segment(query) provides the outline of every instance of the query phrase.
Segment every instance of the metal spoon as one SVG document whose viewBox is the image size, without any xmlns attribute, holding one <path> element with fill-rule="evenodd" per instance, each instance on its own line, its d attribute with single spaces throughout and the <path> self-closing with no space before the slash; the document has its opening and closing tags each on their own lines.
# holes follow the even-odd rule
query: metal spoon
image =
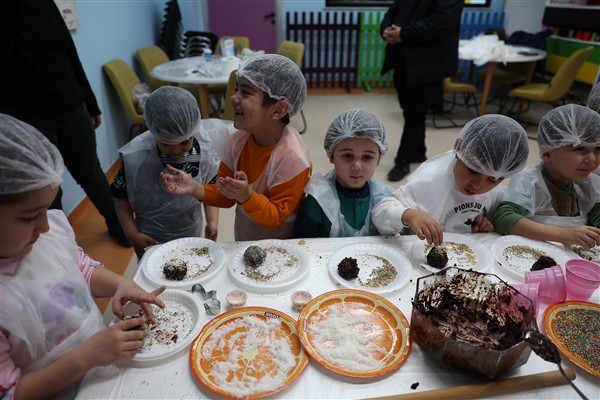
<svg viewBox="0 0 600 400">
<path fill-rule="evenodd" d="M 546 336 L 536 330 L 529 330 L 524 334 L 524 339 L 532 350 L 540 357 L 546 361 L 556 363 L 562 375 L 583 400 L 589 400 L 575 385 L 566 375 L 562 367 L 560 354 L 558 349 L 554 343 Z"/>
</svg>

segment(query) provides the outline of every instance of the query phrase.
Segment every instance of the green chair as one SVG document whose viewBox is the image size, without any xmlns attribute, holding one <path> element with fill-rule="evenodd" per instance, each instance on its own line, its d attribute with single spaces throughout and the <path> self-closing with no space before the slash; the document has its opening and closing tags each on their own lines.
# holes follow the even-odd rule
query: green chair
<svg viewBox="0 0 600 400">
<path fill-rule="evenodd" d="M 556 105 L 560 99 L 564 105 L 564 98 L 571 86 L 580 68 L 593 51 L 593 47 L 588 47 L 573 52 L 558 69 L 549 83 L 535 83 L 523 85 L 512 90 L 508 93 L 509 97 L 515 100 L 510 109 L 511 112 L 517 102 L 522 100 L 533 101 L 537 101 L 551 103 Z M 519 105 L 519 109 L 516 114 L 516 120 L 520 117 L 521 111 L 521 105 Z"/>
<path fill-rule="evenodd" d="M 134 128 L 138 128 L 138 134 L 143 132 L 146 129 L 144 116 L 137 111 L 134 102 L 132 94 L 132 90 L 137 84 L 141 83 L 137 75 L 123 60 L 115 59 L 103 65 L 103 69 L 116 91 L 125 112 L 132 125 L 130 126 L 129 133 L 130 141 L 133 137 Z"/>
<path fill-rule="evenodd" d="M 231 98 L 235 92 L 237 81 L 237 69 L 230 73 L 225 93 L 225 98 L 223 111 L 218 115 L 219 119 L 229 120 L 233 120 L 234 116 L 233 110 L 233 106 L 231 102 Z"/>
<path fill-rule="evenodd" d="M 169 61 L 169 59 L 164 51 L 159 46 L 151 46 L 147 47 L 141 48 L 136 51 L 136 56 L 144 73 L 146 81 L 151 89 L 155 90 L 162 86 L 169 85 L 169 83 L 158 79 L 152 76 L 151 72 L 157 65 L 165 63 Z"/>
<path fill-rule="evenodd" d="M 285 40 L 278 47 L 276 53 L 280 55 L 284 56 L 290 59 L 301 69 L 304 54 L 305 50 L 305 45 L 302 43 L 290 41 Z M 298 131 L 301 135 L 307 130 L 307 124 L 305 116 L 301 108 L 300 113 L 303 123 L 303 129 Z"/>
<path fill-rule="evenodd" d="M 452 112 L 457 105 L 466 107 L 473 106 L 477 114 L 478 112 L 478 108 L 476 96 L 479 91 L 477 87 L 473 84 L 461 82 L 459 79 L 460 75 L 460 71 L 455 77 L 448 77 L 443 80 L 443 94 L 452 94 L 452 101 L 448 101 L 444 100 L 444 103 L 450 103 L 450 108 L 446 109 L 442 108 L 441 112 L 433 112 L 432 122 L 433 126 L 438 129 L 457 127 L 465 126 L 456 123 L 448 114 L 448 113 Z M 437 122 L 437 117 L 442 117 L 451 123 L 448 125 L 439 125 Z M 463 102 L 459 103 L 457 100 L 457 95 L 463 94 Z"/>
</svg>

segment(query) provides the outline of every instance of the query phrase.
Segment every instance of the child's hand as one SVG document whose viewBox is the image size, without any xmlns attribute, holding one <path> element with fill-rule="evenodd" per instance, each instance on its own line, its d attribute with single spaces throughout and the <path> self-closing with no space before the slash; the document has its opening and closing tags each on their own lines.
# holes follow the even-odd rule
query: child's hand
<svg viewBox="0 0 600 400">
<path fill-rule="evenodd" d="M 595 227 L 583 225 L 585 226 L 563 228 L 560 242 L 567 245 L 579 245 L 585 250 L 589 250 L 593 247 L 600 245 L 600 229 Z"/>
<path fill-rule="evenodd" d="M 145 252 L 145 247 L 152 246 L 158 244 L 158 241 L 149 236 L 144 233 L 138 231 L 135 235 L 132 235 L 129 239 L 137 255 L 141 258 Z"/>
<path fill-rule="evenodd" d="M 196 183 L 190 175 L 171 166 L 172 165 L 167 165 L 166 167 L 169 173 L 160 172 L 160 183 L 163 189 L 171 194 L 182 195 L 194 195 L 194 190 L 196 186 Z"/>
<path fill-rule="evenodd" d="M 121 321 L 111 326 L 96 333 L 87 340 L 78 348 L 85 359 L 89 364 L 90 369 L 96 367 L 111 364 L 120 360 L 134 356 L 144 344 L 145 331 L 139 330 L 128 330 L 145 323 L 145 318 L 141 317 L 132 319 Z"/>
<path fill-rule="evenodd" d="M 474 233 L 485 233 L 492 232 L 494 231 L 494 227 L 492 223 L 486 218 L 482 215 L 484 214 L 479 214 L 475 219 L 475 220 L 471 228 L 471 232 Z"/>
<path fill-rule="evenodd" d="M 117 317 L 122 318 L 124 317 L 122 306 L 129 301 L 131 301 L 139 305 L 143 310 L 149 320 L 153 323 L 155 323 L 154 315 L 150 306 L 150 304 L 154 304 L 162 308 L 166 306 L 157 296 L 161 294 L 166 288 L 166 286 L 162 286 L 149 293 L 136 284 L 133 280 L 124 278 L 119 281 L 114 295 L 112 300 L 113 312 Z"/>
<path fill-rule="evenodd" d="M 215 241 L 217 240 L 218 231 L 218 227 L 214 224 L 207 223 L 205 227 L 205 238 Z"/>
<path fill-rule="evenodd" d="M 443 241 L 443 233 L 441 228 L 437 221 L 426 214 L 413 209 L 407 209 L 402 216 L 402 223 L 409 226 L 421 240 L 425 239 L 430 244 L 432 243 L 438 247 Z"/>
<path fill-rule="evenodd" d="M 233 178 L 231 177 L 227 177 L 219 178 L 216 183 L 219 190 L 225 196 L 236 201 L 241 204 L 246 203 L 252 194 L 252 189 L 248 185 L 247 175 L 242 171 L 236 171 Z"/>
</svg>

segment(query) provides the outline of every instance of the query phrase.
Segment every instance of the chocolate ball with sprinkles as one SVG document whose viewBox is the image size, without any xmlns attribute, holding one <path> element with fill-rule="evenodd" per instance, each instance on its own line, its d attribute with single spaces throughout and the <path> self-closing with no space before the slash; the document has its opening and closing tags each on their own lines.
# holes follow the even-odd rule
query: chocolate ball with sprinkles
<svg viewBox="0 0 600 400">
<path fill-rule="evenodd" d="M 338 272 L 341 277 L 347 280 L 353 279 L 357 277 L 361 268 L 358 267 L 358 263 L 356 259 L 351 257 L 347 257 L 342 259 L 338 266 Z"/>
<path fill-rule="evenodd" d="M 251 245 L 245 250 L 243 258 L 246 265 L 253 268 L 257 268 L 263 264 L 266 258 L 266 254 L 265 250 L 260 247 L 255 245 Z"/>
<path fill-rule="evenodd" d="M 449 259 L 446 251 L 440 246 L 433 246 L 428 253 L 426 257 L 429 265 L 435 268 L 440 269 L 444 268 L 447 264 Z"/>
<path fill-rule="evenodd" d="M 538 259 L 531 267 L 531 271 L 537 271 L 552 267 L 557 265 L 556 261 L 552 258 L 547 256 L 541 255 Z"/>
<path fill-rule="evenodd" d="M 178 263 L 168 263 L 163 266 L 163 272 L 166 279 L 171 280 L 179 280 L 177 281 L 183 280 L 186 276 L 188 268 L 186 263 L 182 261 Z"/>
<path fill-rule="evenodd" d="M 128 331 L 132 331 L 137 330 L 144 331 L 145 334 L 147 334 L 149 329 L 149 323 L 147 319 L 146 319 L 144 323 L 141 324 L 128 329 Z M 143 312 L 141 310 L 140 312 L 130 315 L 125 316 L 122 320 L 126 320 L 138 318 L 144 316 Z"/>
</svg>

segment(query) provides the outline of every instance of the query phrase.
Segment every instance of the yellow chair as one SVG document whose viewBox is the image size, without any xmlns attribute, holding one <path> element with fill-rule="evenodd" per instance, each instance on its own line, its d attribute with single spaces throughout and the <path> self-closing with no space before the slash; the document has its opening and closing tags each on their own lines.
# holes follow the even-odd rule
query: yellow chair
<svg viewBox="0 0 600 400">
<path fill-rule="evenodd" d="M 295 63 L 301 68 L 304 54 L 305 50 L 305 45 L 302 43 L 290 41 L 285 40 L 278 47 L 276 53 L 280 55 L 284 56 L 290 59 Z M 301 135 L 306 131 L 307 127 L 306 119 L 302 109 L 300 111 L 300 115 L 302 119 L 304 128 L 298 131 Z"/>
<path fill-rule="evenodd" d="M 593 52 L 593 47 L 589 47 L 575 51 L 569 56 L 556 72 L 554 76 L 549 83 L 534 83 L 521 86 L 509 91 L 508 96 L 515 99 L 510 111 L 519 100 L 538 101 L 556 104 L 557 101 L 562 99 L 564 104 L 564 97 L 571 86 L 579 70 L 589 56 Z M 518 119 L 521 113 L 521 105 L 515 117 Z"/>
<path fill-rule="evenodd" d="M 158 79 L 152 76 L 151 72 L 153 68 L 160 64 L 167 63 L 169 59 L 164 51 L 159 46 L 150 46 L 136 50 L 136 55 L 144 73 L 146 81 L 152 90 L 155 90 L 162 86 L 169 85 L 169 83 Z"/>
<path fill-rule="evenodd" d="M 136 126 L 139 130 L 139 133 L 146 129 L 145 124 L 144 116 L 137 111 L 134 102 L 132 94 L 132 90 L 137 84 L 141 83 L 135 72 L 123 61 L 119 59 L 115 59 L 103 65 L 103 70 L 109 78 L 113 85 L 116 91 L 128 118 L 132 124 L 129 130 L 129 134 L 130 140 L 133 136 L 133 130 Z"/>
<path fill-rule="evenodd" d="M 450 109 L 443 109 L 443 104 L 441 112 L 435 112 L 434 110 L 432 121 L 433 126 L 438 129 L 456 127 L 464 126 L 459 124 L 458 124 L 446 114 L 454 110 L 457 105 L 465 106 L 466 107 L 473 106 L 477 114 L 478 112 L 477 102 L 476 99 L 476 95 L 479 91 L 477 87 L 473 84 L 461 82 L 459 79 L 460 75 L 460 71 L 454 78 L 448 77 L 443 80 L 443 94 L 452 94 L 452 100 L 451 102 L 444 100 L 444 103 L 450 103 Z M 450 123 L 450 125 L 439 125 L 436 121 L 437 116 L 447 119 Z M 463 94 L 463 104 L 457 102 L 457 94 Z"/>
<path fill-rule="evenodd" d="M 225 93 L 225 99 L 223 111 L 219 115 L 219 119 L 229 120 L 233 120 L 234 116 L 233 111 L 233 106 L 231 102 L 231 98 L 235 92 L 237 81 L 237 70 L 234 70 L 230 73 Z"/>
<path fill-rule="evenodd" d="M 215 51 L 216 56 L 221 54 L 221 44 L 224 39 L 233 39 L 234 45 L 234 54 L 237 55 L 242 52 L 242 50 L 246 48 L 250 48 L 250 42 L 248 37 L 244 36 L 229 36 L 223 35 L 225 36 L 220 37 L 217 44 Z"/>
</svg>

